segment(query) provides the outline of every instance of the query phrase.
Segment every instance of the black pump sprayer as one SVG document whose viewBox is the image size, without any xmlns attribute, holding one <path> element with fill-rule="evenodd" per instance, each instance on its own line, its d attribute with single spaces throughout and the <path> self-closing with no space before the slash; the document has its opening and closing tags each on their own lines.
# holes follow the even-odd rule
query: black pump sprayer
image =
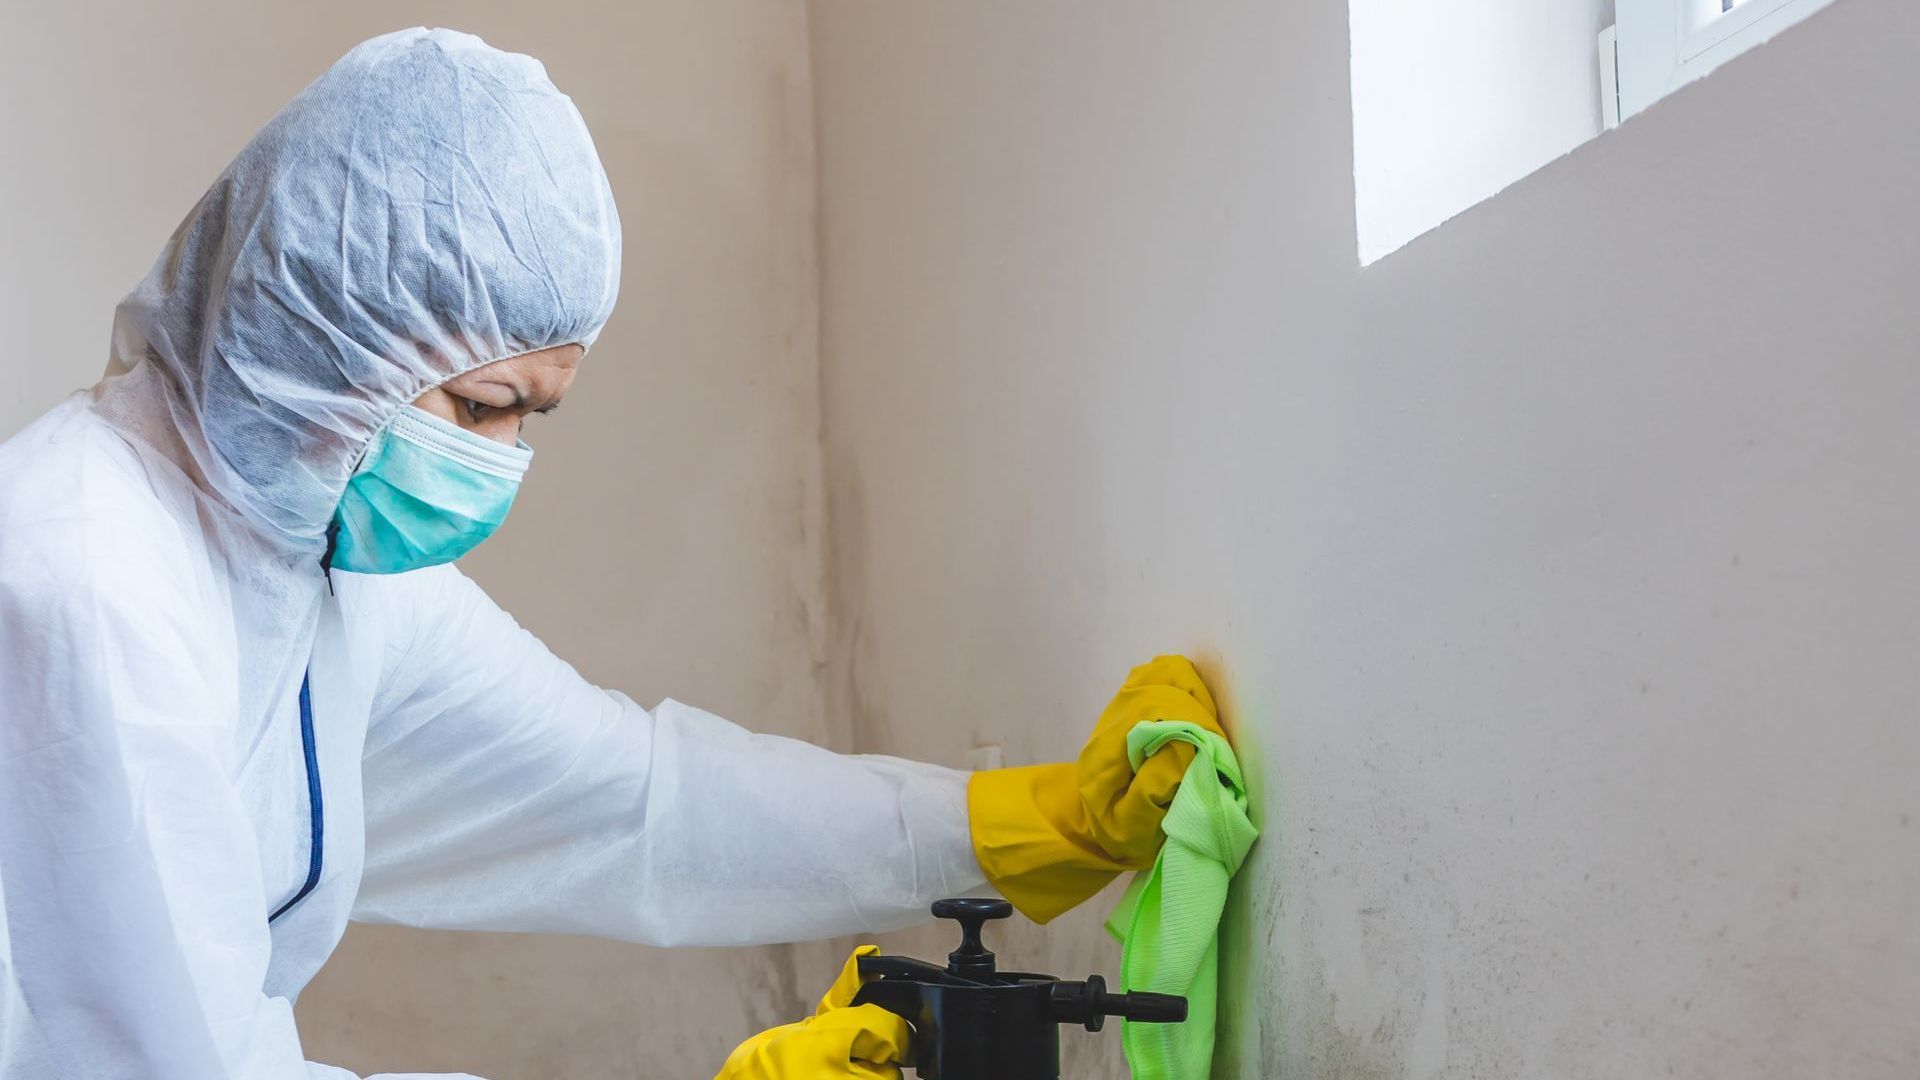
<svg viewBox="0 0 1920 1080">
<path fill-rule="evenodd" d="M 1188 1002 L 1182 997 L 1149 993 L 1111 994 L 1098 974 L 1082 982 L 1063 981 L 1046 975 L 997 971 L 994 954 L 981 943 L 983 922 L 1010 917 L 1013 907 L 1000 899 L 964 898 L 935 901 L 932 914 L 960 922 L 963 938 L 944 968 L 908 957 L 872 956 L 859 960 L 860 974 L 868 980 L 854 997 L 854 1004 L 876 1004 L 906 1019 L 912 1026 L 913 1064 L 921 1080 L 1059 1080 L 1059 1024 L 1076 1023 L 1098 1032 L 1109 1015 L 1137 1022 L 1169 1023 L 1186 1020 Z"/>
</svg>

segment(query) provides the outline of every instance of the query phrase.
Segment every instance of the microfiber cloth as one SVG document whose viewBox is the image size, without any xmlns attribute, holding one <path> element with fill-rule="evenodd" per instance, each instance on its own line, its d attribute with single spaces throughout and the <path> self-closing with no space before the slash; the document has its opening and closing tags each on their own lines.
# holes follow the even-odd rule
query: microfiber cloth
<svg viewBox="0 0 1920 1080">
<path fill-rule="evenodd" d="M 1215 1035 L 1218 982 L 1218 927 L 1231 881 L 1258 834 L 1248 815 L 1245 786 L 1237 758 L 1225 739 L 1190 722 L 1152 721 L 1138 724 L 1129 731 L 1126 750 L 1134 768 L 1170 741 L 1187 741 L 1198 748 L 1163 821 L 1166 842 L 1151 868 L 1135 877 L 1106 927 L 1121 942 L 1121 989 L 1183 995 L 1189 1002 L 1188 1020 L 1180 1024 L 1123 1023 L 1122 1043 L 1135 1080 L 1202 1080 L 1209 1075 Z"/>
</svg>

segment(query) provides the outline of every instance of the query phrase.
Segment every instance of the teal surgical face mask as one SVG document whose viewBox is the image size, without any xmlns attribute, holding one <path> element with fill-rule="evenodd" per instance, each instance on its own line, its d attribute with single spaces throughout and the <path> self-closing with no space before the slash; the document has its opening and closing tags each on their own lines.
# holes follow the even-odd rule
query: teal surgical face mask
<svg viewBox="0 0 1920 1080">
<path fill-rule="evenodd" d="M 486 539 L 504 521 L 533 455 L 524 442 L 510 447 L 475 434 L 409 405 L 375 438 L 347 484 L 335 515 L 331 567 L 362 573 L 397 573 L 454 561 Z"/>
</svg>

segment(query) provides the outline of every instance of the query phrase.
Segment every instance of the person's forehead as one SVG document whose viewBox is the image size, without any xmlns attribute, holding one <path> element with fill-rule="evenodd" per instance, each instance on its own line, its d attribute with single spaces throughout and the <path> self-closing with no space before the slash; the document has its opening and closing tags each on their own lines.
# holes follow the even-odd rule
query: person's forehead
<svg viewBox="0 0 1920 1080">
<path fill-rule="evenodd" d="M 511 374 L 530 379 L 552 378 L 570 374 L 578 367 L 584 351 L 579 345 L 565 345 L 507 358 L 472 370 L 455 380 L 491 375 L 497 377 L 504 374 Z"/>
<path fill-rule="evenodd" d="M 512 358 L 508 361 L 530 369 L 535 368 L 549 368 L 570 369 L 578 365 L 584 353 L 583 348 L 576 344 L 568 344 L 525 354 Z"/>
</svg>

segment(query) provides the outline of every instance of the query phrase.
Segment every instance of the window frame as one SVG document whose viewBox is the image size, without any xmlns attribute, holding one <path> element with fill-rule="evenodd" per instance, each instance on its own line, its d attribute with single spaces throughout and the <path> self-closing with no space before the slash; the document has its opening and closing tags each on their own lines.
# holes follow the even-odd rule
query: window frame
<svg viewBox="0 0 1920 1080">
<path fill-rule="evenodd" d="M 1679 87 L 1705 75 L 1724 62 L 1821 9 L 1833 0 L 1745 0 L 1729 10 L 1721 11 L 1721 0 L 1617 0 L 1616 13 L 1620 114 L 1623 119 L 1637 113 Z"/>
</svg>

